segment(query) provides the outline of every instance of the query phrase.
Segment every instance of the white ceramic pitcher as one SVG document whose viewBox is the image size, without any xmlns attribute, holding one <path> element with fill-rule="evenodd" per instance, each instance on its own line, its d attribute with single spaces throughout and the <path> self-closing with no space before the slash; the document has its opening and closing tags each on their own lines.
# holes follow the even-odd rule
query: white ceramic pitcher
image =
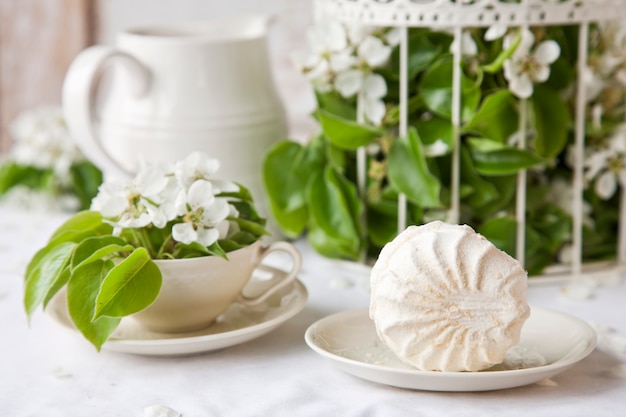
<svg viewBox="0 0 626 417">
<path fill-rule="evenodd" d="M 240 182 L 250 189 L 260 206 L 264 204 L 261 177 L 261 158 L 271 144 L 287 136 L 285 114 L 275 87 L 268 56 L 267 33 L 271 16 L 251 16 L 210 21 L 156 26 L 125 30 L 118 35 L 115 47 L 95 45 L 82 51 L 73 61 L 67 73 L 63 88 L 63 108 L 68 128 L 85 155 L 104 171 L 106 176 L 124 177 L 135 173 L 141 161 L 175 161 L 183 158 L 193 151 L 201 151 L 221 161 L 220 176 Z"/>
</svg>

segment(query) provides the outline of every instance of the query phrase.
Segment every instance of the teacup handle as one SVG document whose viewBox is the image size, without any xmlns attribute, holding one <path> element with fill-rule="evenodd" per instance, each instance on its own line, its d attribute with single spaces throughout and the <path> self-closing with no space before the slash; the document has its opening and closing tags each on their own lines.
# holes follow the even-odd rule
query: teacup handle
<svg viewBox="0 0 626 417">
<path fill-rule="evenodd" d="M 141 97 L 148 91 L 151 83 L 151 74 L 148 68 L 131 55 L 113 47 L 101 45 L 96 45 L 87 48 L 80 52 L 72 62 L 65 76 L 62 94 L 62 104 L 65 121 L 77 145 L 86 157 L 104 171 L 123 178 L 132 175 L 128 171 L 112 158 L 103 145 L 94 125 L 95 115 L 94 107 L 96 100 L 95 95 L 97 82 L 101 75 L 106 64 L 116 61 L 123 65 L 132 81 L 132 91 L 128 92 L 135 97 Z"/>
<path fill-rule="evenodd" d="M 260 257 L 257 266 L 261 264 L 263 259 L 271 253 L 279 251 L 287 253 L 292 259 L 292 265 L 290 270 L 284 273 L 284 276 L 278 281 L 259 295 L 253 297 L 249 297 L 242 294 L 239 297 L 238 302 L 250 306 L 257 305 L 265 301 L 271 296 L 291 283 L 295 280 L 298 273 L 300 272 L 302 264 L 302 258 L 300 253 L 296 247 L 287 242 L 282 241 L 272 242 L 272 243 L 266 247 L 260 249 L 261 251 Z"/>
</svg>

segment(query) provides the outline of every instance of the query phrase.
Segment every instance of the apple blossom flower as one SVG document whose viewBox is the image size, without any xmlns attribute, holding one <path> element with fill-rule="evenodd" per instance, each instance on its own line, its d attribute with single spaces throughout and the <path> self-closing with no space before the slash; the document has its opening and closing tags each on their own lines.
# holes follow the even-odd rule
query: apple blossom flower
<svg viewBox="0 0 626 417">
<path fill-rule="evenodd" d="M 391 55 L 392 48 L 400 42 L 401 29 L 378 28 L 360 25 L 344 25 L 338 22 L 332 21 L 312 27 L 308 33 L 310 53 L 294 57 L 295 64 L 312 82 L 316 90 L 320 92 L 338 91 L 343 97 L 348 98 L 358 95 L 362 102 L 366 120 L 376 125 L 381 123 L 386 111 L 383 99 L 387 92 L 386 80 L 373 71 L 387 64 Z"/>
<path fill-rule="evenodd" d="M 239 187 L 231 181 L 225 180 L 221 180 L 213 178 L 216 172 L 219 170 L 220 164 L 217 159 L 213 159 L 202 153 L 197 151 L 193 152 L 184 159 L 176 163 L 174 169 L 174 174 L 181 187 L 187 189 L 197 180 L 202 179 L 211 182 L 214 188 L 216 194 L 224 192 L 235 192 L 239 190 Z"/>
<path fill-rule="evenodd" d="M 175 217 L 175 211 L 173 194 L 176 190 L 172 185 L 174 179 L 166 174 L 163 167 L 158 165 L 149 165 L 142 168 L 135 178 L 128 182 L 116 181 L 105 182 L 100 188 L 98 194 L 92 201 L 91 209 L 101 212 L 104 217 L 116 227 L 116 235 L 120 233 L 122 228 L 139 228 L 152 224 L 156 227 L 162 228 Z"/>
<path fill-rule="evenodd" d="M 385 105 L 382 99 L 387 93 L 387 88 L 385 80 L 381 75 L 373 73 L 365 74 L 358 70 L 351 70 L 339 74 L 335 83 L 336 88 L 343 97 L 350 97 L 360 93 L 362 102 L 364 115 L 371 122 L 375 125 L 380 125 L 386 111 Z"/>
<path fill-rule="evenodd" d="M 626 186 L 626 125 L 622 125 L 608 140 L 606 146 L 595 151 L 586 156 L 584 165 L 585 169 L 585 179 L 590 182 L 594 181 L 594 190 L 599 197 L 606 200 L 612 197 L 616 191 L 619 183 L 622 187 Z"/>
<path fill-rule="evenodd" d="M 560 46 L 555 41 L 549 40 L 541 42 L 531 54 L 531 49 L 535 40 L 534 36 L 530 30 L 523 30 L 520 43 L 513 53 L 512 57 L 504 62 L 503 68 L 505 77 L 509 83 L 509 88 L 518 98 L 527 98 L 531 96 L 533 92 L 533 83 L 538 82 L 544 82 L 549 78 L 550 70 L 550 65 L 560 56 Z M 510 47 L 514 41 L 514 36 L 509 35 L 504 38 L 504 49 Z"/>
<path fill-rule="evenodd" d="M 56 107 L 49 107 L 45 106 L 22 113 L 17 117 L 9 127 L 9 132 L 15 143 L 11 151 L 12 157 L 17 163 L 43 169 L 51 168 L 63 184 L 69 183 L 70 168 L 75 162 L 82 161 L 84 157 L 72 139 L 65 123 L 61 109 Z"/>
<path fill-rule="evenodd" d="M 307 32 L 307 38 L 310 51 L 303 53 L 293 55 L 292 59 L 296 67 L 310 79 L 319 91 L 330 91 L 332 88 L 332 79 L 335 73 L 351 66 L 354 60 L 348 44 L 348 36 L 345 26 L 336 21 L 329 21 L 322 24 L 311 27 Z"/>
<path fill-rule="evenodd" d="M 194 242 L 198 242 L 205 246 L 209 246 L 216 242 L 220 237 L 220 230 L 218 227 L 224 222 L 231 212 L 228 202 L 225 198 L 216 197 L 214 194 L 213 186 L 210 182 L 203 179 L 198 179 L 186 190 L 180 190 L 176 202 L 176 211 L 177 215 L 182 217 L 182 223 L 175 224 L 172 229 L 172 236 L 174 240 L 188 244 Z M 227 230 L 222 227 L 223 232 Z"/>
</svg>

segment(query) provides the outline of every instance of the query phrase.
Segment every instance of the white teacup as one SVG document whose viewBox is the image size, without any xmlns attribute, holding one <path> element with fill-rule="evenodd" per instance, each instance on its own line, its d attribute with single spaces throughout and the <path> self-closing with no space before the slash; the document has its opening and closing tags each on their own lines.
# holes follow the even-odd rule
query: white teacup
<svg viewBox="0 0 626 417">
<path fill-rule="evenodd" d="M 215 256 L 211 256 L 187 259 L 161 260 L 155 261 L 161 272 L 163 280 L 161 290 L 156 300 L 144 310 L 131 316 L 150 331 L 172 333 L 194 331 L 207 327 L 235 301 L 248 305 L 255 305 L 261 303 L 294 281 L 301 268 L 301 256 L 298 250 L 288 242 L 278 241 L 264 247 L 260 241 L 247 247 L 228 253 L 228 260 Z M 272 252 L 286 252 L 292 259 L 291 269 L 278 281 L 258 295 L 248 297 L 244 290 L 253 275 L 254 269 L 258 267 L 264 258 Z"/>
</svg>

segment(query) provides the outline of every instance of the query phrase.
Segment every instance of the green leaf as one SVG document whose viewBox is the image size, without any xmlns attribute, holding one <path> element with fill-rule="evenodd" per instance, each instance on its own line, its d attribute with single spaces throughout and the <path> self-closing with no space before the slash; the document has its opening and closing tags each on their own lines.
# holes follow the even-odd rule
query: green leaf
<svg viewBox="0 0 626 417">
<path fill-rule="evenodd" d="M 114 317 L 121 317 L 130 315 L 144 309 L 155 300 L 160 290 L 162 279 L 161 273 L 158 267 L 150 258 L 146 248 L 138 248 L 117 265 L 105 276 L 96 299 L 96 305 L 93 318 L 95 320 L 103 316 Z"/>
<path fill-rule="evenodd" d="M 322 137 L 315 138 L 305 147 L 298 143 L 290 141 L 281 141 L 271 148 L 264 158 L 262 163 L 263 181 L 271 210 L 276 221 L 286 236 L 294 238 L 302 233 L 308 222 L 307 200 L 305 194 L 309 180 L 317 173 L 322 171 L 325 162 Z"/>
<path fill-rule="evenodd" d="M 260 237 L 265 235 L 269 235 L 264 226 L 256 222 L 250 221 L 240 218 L 235 218 L 229 217 L 228 220 L 233 222 L 237 224 L 241 230 L 249 233 L 255 236 Z"/>
<path fill-rule="evenodd" d="M 415 126 L 420 138 L 425 145 L 430 145 L 440 140 L 444 142 L 448 147 L 450 153 L 453 148 L 454 139 L 453 134 L 453 127 L 450 120 L 435 116 L 429 119 L 418 122 Z"/>
<path fill-rule="evenodd" d="M 452 101 L 453 61 L 448 55 L 444 58 L 437 61 L 427 70 L 422 79 L 420 90 L 426 104 L 433 112 L 445 117 L 450 118 L 452 114 Z M 478 105 L 481 97 L 481 93 L 480 88 L 461 72 L 461 118 L 465 121 L 470 119 Z"/>
<path fill-rule="evenodd" d="M 319 108 L 318 113 L 319 120 L 324 133 L 333 144 L 341 149 L 350 150 L 355 150 L 360 147 L 368 145 L 383 133 L 382 129 L 375 128 L 368 125 L 362 124 L 342 118 Z"/>
<path fill-rule="evenodd" d="M 368 237 L 372 243 L 378 247 L 381 247 L 392 240 L 398 234 L 398 194 L 388 186 L 382 193 L 381 200 L 374 204 L 368 205 L 367 214 L 368 222 L 367 220 Z"/>
<path fill-rule="evenodd" d="M 507 90 L 504 90 L 491 94 L 485 98 L 480 108 L 464 128 L 464 132 L 472 132 L 498 142 L 502 143 L 506 143 L 508 138 L 518 130 L 519 126 L 519 117 L 516 105 L 516 101 L 511 92 Z"/>
<path fill-rule="evenodd" d="M 82 211 L 74 215 L 61 225 L 52 235 L 48 245 L 54 245 L 65 242 L 79 242 L 88 237 L 94 236 L 107 235 L 112 234 L 112 226 L 103 222 L 102 216 L 99 212 L 91 211 Z"/>
<path fill-rule="evenodd" d="M 358 259 L 361 247 L 361 234 L 360 221 L 363 211 L 363 206 L 358 198 L 355 186 L 336 172 L 331 167 L 327 167 L 321 175 L 316 175 L 308 190 L 308 199 L 310 203 L 310 225 L 308 237 L 311 244 L 319 253 L 335 258 L 341 257 L 354 259 Z"/>
<path fill-rule="evenodd" d="M 70 169 L 70 176 L 73 192 L 79 200 L 81 209 L 85 210 L 90 207 L 92 199 L 97 195 L 99 186 L 102 184 L 103 178 L 102 172 L 94 165 L 88 161 L 82 161 L 72 165 Z"/>
<path fill-rule="evenodd" d="M 423 151 L 421 142 L 417 132 L 414 128 L 411 128 L 407 137 L 398 137 L 390 149 L 388 157 L 388 174 L 391 182 L 395 188 L 406 195 L 409 200 L 422 207 L 440 207 L 441 203 L 439 198 L 441 185 L 438 179 L 429 171 Z"/>
<path fill-rule="evenodd" d="M 334 91 L 323 93 L 316 91 L 315 94 L 317 99 L 318 107 L 325 110 L 330 113 L 347 120 L 356 120 L 356 107 L 353 101 L 349 101 L 342 97 L 338 92 Z"/>
<path fill-rule="evenodd" d="M 517 223 L 515 219 L 510 217 L 499 217 L 487 220 L 477 231 L 501 250 L 505 251 L 513 257 L 515 253 L 516 243 L 516 237 Z"/>
<path fill-rule="evenodd" d="M 466 147 L 461 147 L 460 157 L 461 159 L 461 180 L 463 184 L 467 184 L 471 186 L 471 193 L 464 199 L 472 208 L 478 208 L 483 206 L 496 199 L 499 194 L 497 189 L 492 183 L 485 180 L 478 174 L 475 168 L 471 157 Z"/>
<path fill-rule="evenodd" d="M 132 245 L 126 243 L 124 239 L 114 236 L 98 236 L 85 239 L 78 244 L 72 256 L 71 263 L 71 268 L 74 269 L 83 264 L 108 257 L 114 254 L 119 254 L 123 252 L 132 252 L 134 248 Z"/>
<path fill-rule="evenodd" d="M 8 161 L 0 166 L 0 196 L 4 194 L 11 189 L 17 186 L 23 186 L 31 189 L 40 190 L 44 190 L 49 182 L 50 176 L 49 170 L 39 169 L 31 166 L 27 166 L 10 161 Z"/>
<path fill-rule="evenodd" d="M 433 43 L 428 37 L 428 31 L 418 30 L 410 30 L 408 42 L 408 73 L 409 79 L 413 79 L 420 72 L 426 69 L 436 58 L 441 52 L 441 45 Z M 394 71 L 391 72 L 395 79 L 399 79 L 399 70 L 400 66 L 399 57 L 399 48 L 395 48 L 392 53 L 390 62 Z"/>
<path fill-rule="evenodd" d="M 118 326 L 121 320 L 120 318 L 102 317 L 96 320 L 92 320 L 95 311 L 96 299 L 102 281 L 107 274 L 113 267 L 113 261 L 97 261 L 85 264 L 75 270 L 71 275 L 67 285 L 67 294 L 68 310 L 72 321 L 85 338 L 91 342 L 99 352 L 102 345 L 110 336 Z"/>
<path fill-rule="evenodd" d="M 24 304 L 26 312 L 29 318 L 36 309 L 46 298 L 46 296 L 60 278 L 64 270 L 69 264 L 72 252 L 76 244 L 72 242 L 66 242 L 55 246 L 45 248 L 45 250 L 40 252 L 37 263 L 29 265 L 25 281 Z"/>
<path fill-rule="evenodd" d="M 469 146 L 476 170 L 482 175 L 493 176 L 499 176 L 515 174 L 521 170 L 529 168 L 538 164 L 543 161 L 540 157 L 528 151 L 503 145 L 497 142 L 491 141 L 487 139 L 478 139 L 474 138 L 467 141 Z"/>
<path fill-rule="evenodd" d="M 567 143 L 567 136 L 568 130 L 571 124 L 571 118 L 566 104 L 557 92 L 541 85 L 536 85 L 531 100 L 534 118 L 535 127 L 537 134 L 535 141 L 535 146 L 537 154 L 546 158 L 552 158 L 557 156 L 564 148 Z"/>
</svg>

